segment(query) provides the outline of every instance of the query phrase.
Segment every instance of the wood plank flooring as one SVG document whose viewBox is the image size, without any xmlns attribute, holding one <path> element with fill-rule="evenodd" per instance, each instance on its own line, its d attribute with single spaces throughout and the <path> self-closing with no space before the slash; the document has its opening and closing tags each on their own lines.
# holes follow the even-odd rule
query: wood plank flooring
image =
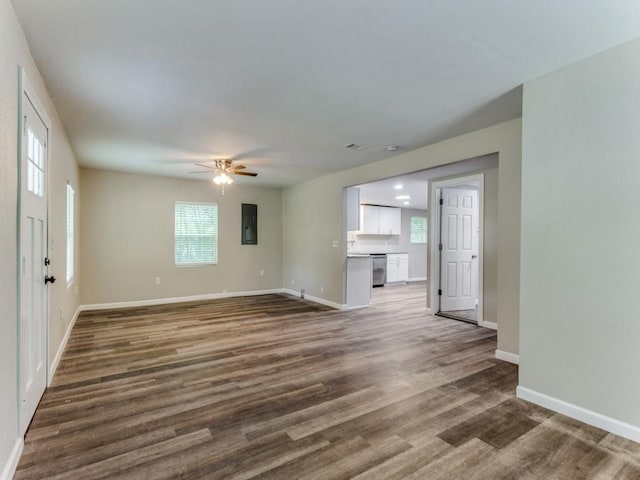
<svg viewBox="0 0 640 480">
<path fill-rule="evenodd" d="M 495 359 L 496 333 L 465 323 L 424 314 L 424 284 L 411 284 L 406 287 L 376 290 L 376 299 L 369 309 L 342 312 L 280 294 L 87 313 L 79 317 L 52 386 L 46 391 L 29 431 L 15 479 L 386 479 L 524 479 L 640 479 L 640 445 L 516 399 L 517 367 Z"/>
</svg>

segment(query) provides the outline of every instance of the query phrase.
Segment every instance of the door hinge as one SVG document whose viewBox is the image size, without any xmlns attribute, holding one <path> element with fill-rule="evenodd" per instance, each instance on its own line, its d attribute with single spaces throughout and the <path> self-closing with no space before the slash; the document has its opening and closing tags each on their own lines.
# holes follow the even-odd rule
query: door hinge
<svg viewBox="0 0 640 480">
<path fill-rule="evenodd" d="M 27 115 L 24 115 L 23 120 L 23 134 L 26 135 L 27 127 Z"/>
<path fill-rule="evenodd" d="M 444 202 L 443 198 L 440 198 L 439 200 L 439 204 L 442 205 L 444 204 Z"/>
<path fill-rule="evenodd" d="M 47 266 L 51 265 L 50 264 L 50 259 L 47 257 L 45 257 L 44 261 L 44 265 Z"/>
<path fill-rule="evenodd" d="M 440 243 L 438 247 L 440 252 L 441 250 L 442 252 L 443 247 L 442 243 Z"/>
<path fill-rule="evenodd" d="M 438 289 L 438 295 L 441 296 L 442 294 L 442 290 L 440 289 Z"/>
</svg>

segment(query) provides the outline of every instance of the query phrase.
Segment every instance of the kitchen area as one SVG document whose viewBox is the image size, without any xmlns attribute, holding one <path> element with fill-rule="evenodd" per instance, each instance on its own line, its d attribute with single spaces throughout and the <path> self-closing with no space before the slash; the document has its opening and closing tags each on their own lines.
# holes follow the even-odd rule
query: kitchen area
<svg viewBox="0 0 640 480">
<path fill-rule="evenodd" d="M 346 222 L 346 245 L 347 307 L 352 308 L 368 306 L 378 288 L 400 287 L 412 281 L 427 281 L 427 180 L 423 175 L 416 174 L 399 178 L 393 178 L 347 188 L 345 194 Z"/>
</svg>

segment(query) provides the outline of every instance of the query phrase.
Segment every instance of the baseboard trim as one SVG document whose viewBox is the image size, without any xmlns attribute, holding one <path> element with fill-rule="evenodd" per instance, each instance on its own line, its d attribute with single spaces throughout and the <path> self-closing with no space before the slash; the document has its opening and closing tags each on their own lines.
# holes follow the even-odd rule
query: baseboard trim
<svg viewBox="0 0 640 480">
<path fill-rule="evenodd" d="M 124 308 L 148 306 L 176 303 L 217 299 L 244 296 L 250 296 L 272 294 L 285 293 L 283 288 L 276 289 L 233 292 L 216 293 L 179 297 L 174 297 L 162 298 L 134 301 L 119 302 L 95 304 L 80 305 L 80 311 L 87 311 Z"/>
<path fill-rule="evenodd" d="M 500 360 L 501 360 L 518 365 L 519 365 L 519 355 L 504 351 L 497 349 L 495 352 L 495 357 Z"/>
<path fill-rule="evenodd" d="M 15 474 L 24 446 L 24 442 L 23 438 L 17 438 L 16 441 L 8 459 L 0 475 L 0 480 L 11 480 Z"/>
<path fill-rule="evenodd" d="M 353 307 L 349 307 L 346 305 L 339 304 L 322 298 L 306 294 L 305 294 L 304 298 L 315 303 L 318 303 L 339 310 L 346 310 L 353 309 Z M 298 291 L 284 288 L 286 289 L 282 289 L 282 292 L 301 298 L 301 293 Z M 360 308 L 359 306 L 355 308 Z"/>
<path fill-rule="evenodd" d="M 600 428 L 609 432 L 640 443 L 640 427 L 629 424 L 584 408 L 564 401 L 522 386 L 518 386 L 516 391 L 517 397 L 530 402 L 541 406 L 595 427 Z"/>
<path fill-rule="evenodd" d="M 424 277 L 414 277 L 408 278 L 407 282 L 412 282 L 427 281 L 427 277 L 426 276 Z"/>
<path fill-rule="evenodd" d="M 47 385 L 50 386 L 60 361 L 69 339 L 72 330 L 81 311 L 81 306 L 78 306 L 67 328 L 64 336 L 59 346 L 55 356 L 49 368 L 49 373 Z"/>
<path fill-rule="evenodd" d="M 477 324 L 481 327 L 490 329 L 494 330 L 498 330 L 498 327 L 496 322 L 484 321 L 480 322 Z"/>
</svg>

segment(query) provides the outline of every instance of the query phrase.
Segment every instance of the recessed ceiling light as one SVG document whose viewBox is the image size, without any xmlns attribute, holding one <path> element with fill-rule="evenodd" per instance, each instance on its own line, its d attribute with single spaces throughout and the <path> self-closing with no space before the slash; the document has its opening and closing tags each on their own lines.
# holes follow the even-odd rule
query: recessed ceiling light
<svg viewBox="0 0 640 480">
<path fill-rule="evenodd" d="M 404 205 L 408 205 L 411 203 L 408 201 L 404 201 L 403 203 Z"/>
<path fill-rule="evenodd" d="M 397 190 L 402 190 L 403 186 L 401 183 L 397 183 L 399 184 L 394 185 L 394 188 Z"/>
<path fill-rule="evenodd" d="M 399 200 L 406 200 L 410 199 L 410 196 L 408 195 L 398 195 L 394 197 L 396 198 L 394 199 Z"/>
</svg>

